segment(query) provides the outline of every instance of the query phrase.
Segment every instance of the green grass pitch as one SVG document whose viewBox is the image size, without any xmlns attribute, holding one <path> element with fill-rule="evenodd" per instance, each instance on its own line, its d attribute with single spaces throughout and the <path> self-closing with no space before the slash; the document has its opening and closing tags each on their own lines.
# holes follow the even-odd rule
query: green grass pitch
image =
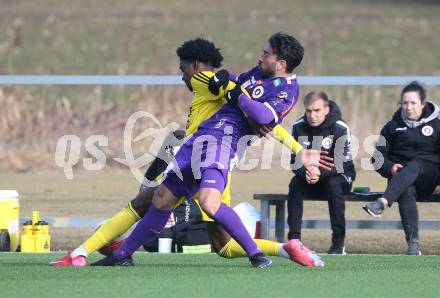
<svg viewBox="0 0 440 298">
<path fill-rule="evenodd" d="M 244 258 L 231 260 L 223 259 L 213 254 L 195 255 L 172 254 L 168 255 L 139 253 L 135 255 L 136 266 L 129 268 L 95 268 L 49 267 L 47 262 L 63 254 L 34 254 L 4 253 L 0 256 L 0 297 L 171 297 L 400 297 L 436 297 L 440 291 L 440 256 L 409 257 L 405 256 L 351 255 L 345 256 L 322 256 L 326 263 L 326 268 L 306 268 L 284 259 L 274 257 L 272 267 L 258 270 L 250 267 Z M 90 260 L 96 260 L 99 255 L 93 255 Z"/>
</svg>

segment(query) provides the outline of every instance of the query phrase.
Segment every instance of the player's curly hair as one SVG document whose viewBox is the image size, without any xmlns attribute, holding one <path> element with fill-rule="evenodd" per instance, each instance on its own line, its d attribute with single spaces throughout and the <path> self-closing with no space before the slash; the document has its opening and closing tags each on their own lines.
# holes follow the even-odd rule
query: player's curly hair
<svg viewBox="0 0 440 298">
<path fill-rule="evenodd" d="M 203 62 L 208 64 L 215 68 L 221 67 L 223 59 L 223 57 L 220 52 L 220 49 L 215 47 L 214 43 L 202 38 L 198 38 L 186 41 L 178 48 L 177 48 L 176 52 L 180 60 L 185 61 L 190 61 L 195 60 Z"/>
<path fill-rule="evenodd" d="M 294 37 L 283 32 L 277 32 L 270 37 L 268 41 L 274 52 L 280 60 L 281 59 L 286 60 L 287 64 L 286 68 L 286 72 L 291 73 L 301 62 L 303 58 L 304 53 L 304 49 L 300 42 L 294 38 Z"/>
</svg>

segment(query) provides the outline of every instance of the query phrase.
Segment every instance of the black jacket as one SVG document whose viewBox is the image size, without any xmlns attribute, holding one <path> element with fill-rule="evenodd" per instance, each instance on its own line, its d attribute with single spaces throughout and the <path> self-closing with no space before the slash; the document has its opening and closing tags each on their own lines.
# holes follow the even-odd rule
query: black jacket
<svg viewBox="0 0 440 298">
<path fill-rule="evenodd" d="M 319 127 L 311 127 L 308 123 L 305 115 L 294 124 L 292 130 L 292 135 L 304 148 L 311 149 L 320 149 L 329 152 L 329 155 L 334 158 L 335 167 L 331 171 L 320 169 L 322 178 L 333 175 L 342 175 L 350 182 L 354 181 L 356 175 L 351 155 L 350 132 L 348 125 L 341 119 L 341 111 L 337 104 L 333 101 L 329 101 L 330 111 L 325 120 Z M 305 178 L 305 170 L 303 166 L 298 169 L 295 169 L 295 155 L 292 155 L 291 163 L 293 166 L 293 172 L 297 176 Z"/>
<path fill-rule="evenodd" d="M 420 120 L 411 123 L 405 122 L 402 116 L 402 110 L 400 109 L 395 112 L 392 118 L 382 129 L 380 134 L 383 139 L 376 142 L 376 150 L 373 155 L 372 160 L 375 170 L 384 177 L 391 178 L 390 170 L 394 163 L 399 163 L 403 165 L 414 159 L 420 159 L 434 164 L 440 167 L 440 120 L 438 119 L 440 108 L 434 103 L 427 101 Z"/>
</svg>

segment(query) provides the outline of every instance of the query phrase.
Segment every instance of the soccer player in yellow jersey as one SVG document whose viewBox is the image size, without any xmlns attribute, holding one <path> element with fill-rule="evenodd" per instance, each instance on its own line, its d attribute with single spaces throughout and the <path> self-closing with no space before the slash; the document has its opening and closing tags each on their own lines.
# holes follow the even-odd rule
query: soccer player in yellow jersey
<svg viewBox="0 0 440 298">
<path fill-rule="evenodd" d="M 189 136 L 196 132 L 200 124 L 210 118 L 220 110 L 226 102 L 224 98 L 225 92 L 228 88 L 219 88 L 217 95 L 213 94 L 210 85 L 214 76 L 213 70 L 220 67 L 223 58 L 217 48 L 210 42 L 203 39 L 196 39 L 185 42 L 177 51 L 181 63 L 180 67 L 184 75 L 183 79 L 190 90 L 195 93 L 191 103 L 186 128 L 186 135 Z M 149 207 L 155 188 L 147 187 L 142 187 L 137 196 L 123 209 L 103 225 L 87 240 L 71 253 L 60 259 L 53 261 L 50 265 L 59 266 L 83 266 L 87 264 L 84 258 L 127 230 L 145 214 Z M 231 238 L 229 234 L 204 213 L 203 219 L 208 222 L 208 227 L 213 249 L 221 256 L 227 258 L 245 257 L 246 253 L 236 241 Z M 293 258 L 286 249 L 285 245 L 266 240 L 255 239 L 256 244 L 261 251 L 269 255 Z M 299 153 L 306 162 L 310 162 L 302 148 L 290 139 L 290 146 L 294 146 L 294 152 Z M 221 199 L 224 204 L 230 205 L 230 178 Z M 266 49 L 259 63 L 261 68 L 268 67 L 265 63 Z M 284 94 L 275 94 L 275 104 L 282 102 Z M 285 142 L 290 137 L 289 133 L 277 137 Z M 275 86 L 278 82 L 274 80 L 276 72 L 269 82 Z M 154 179 L 158 172 L 146 176 L 150 180 Z M 263 133 L 272 128 L 260 127 L 259 131 Z M 330 164 L 320 160 L 324 166 Z M 290 110 L 292 106 L 287 106 L 285 110 Z M 296 79 L 290 76 L 289 80 Z M 197 193 L 195 199 L 197 200 Z"/>
</svg>

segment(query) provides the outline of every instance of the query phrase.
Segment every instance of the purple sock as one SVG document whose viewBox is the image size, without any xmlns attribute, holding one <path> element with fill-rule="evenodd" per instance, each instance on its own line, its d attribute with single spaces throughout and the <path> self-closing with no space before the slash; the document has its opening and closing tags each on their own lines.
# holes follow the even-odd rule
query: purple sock
<svg viewBox="0 0 440 298">
<path fill-rule="evenodd" d="M 150 208 L 144 216 L 139 222 L 136 227 L 130 235 L 125 241 L 122 246 L 113 252 L 113 256 L 118 259 L 122 259 L 132 255 L 139 247 L 145 243 L 150 241 L 156 237 L 162 230 L 166 224 L 169 217 L 172 211 L 170 210 L 162 210 L 157 208 L 152 204 L 150 204 Z"/>
<path fill-rule="evenodd" d="M 246 252 L 248 256 L 252 256 L 260 252 L 260 251 L 254 241 L 238 216 L 233 209 L 229 207 L 222 203 L 217 212 L 213 216 L 214 219 L 230 234 L 233 239 L 235 239 Z"/>
</svg>

